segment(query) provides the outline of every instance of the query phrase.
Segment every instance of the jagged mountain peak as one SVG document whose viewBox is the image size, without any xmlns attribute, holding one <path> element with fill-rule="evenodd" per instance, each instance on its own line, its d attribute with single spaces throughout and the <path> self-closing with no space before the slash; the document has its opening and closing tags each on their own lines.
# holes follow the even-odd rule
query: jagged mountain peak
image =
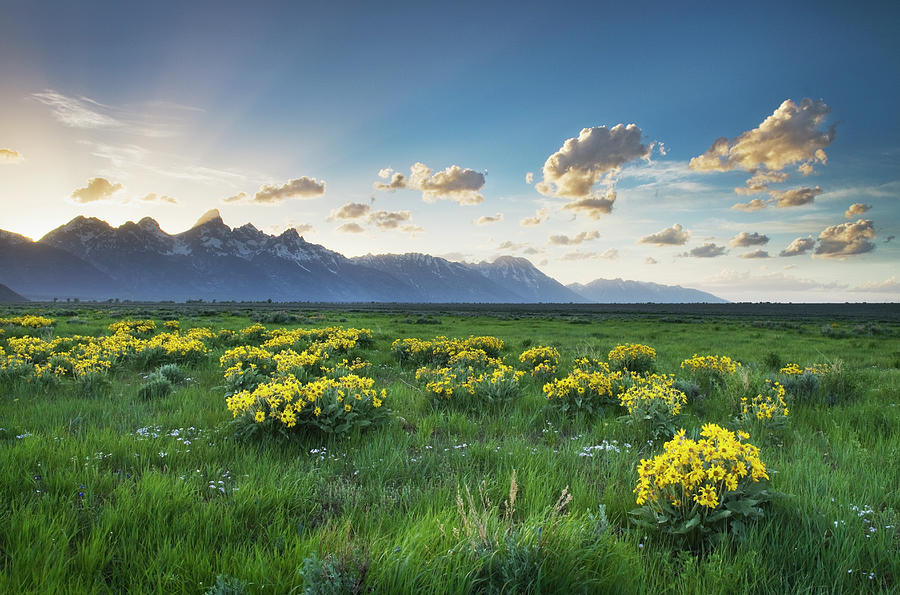
<svg viewBox="0 0 900 595">
<path fill-rule="evenodd" d="M 149 216 L 145 216 L 138 221 L 137 225 L 143 229 L 150 231 L 161 231 L 159 224 L 156 220 Z"/>
<path fill-rule="evenodd" d="M 214 208 L 204 213 L 196 222 L 192 227 L 192 229 L 205 225 L 212 222 L 216 222 L 222 225 L 225 225 L 220 213 L 218 209 Z"/>
</svg>

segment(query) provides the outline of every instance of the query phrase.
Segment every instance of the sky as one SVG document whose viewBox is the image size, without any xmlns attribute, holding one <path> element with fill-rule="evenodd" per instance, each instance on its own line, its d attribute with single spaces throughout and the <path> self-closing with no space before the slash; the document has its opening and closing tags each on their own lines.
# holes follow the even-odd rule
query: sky
<svg viewBox="0 0 900 595">
<path fill-rule="evenodd" d="M 233 228 L 249 222 L 269 234 L 295 227 L 307 240 L 347 255 L 418 252 L 469 262 L 521 256 L 563 283 L 619 278 L 699 288 L 733 301 L 900 301 L 900 110 L 900 4 L 895 2 L 693 3 L 688 2 L 478 3 L 365 2 L 203 3 L 44 2 L 0 0 L 0 228 L 36 239 L 79 215 L 99 217 L 114 225 L 151 216 L 169 233 L 180 233 L 214 207 Z"/>
</svg>

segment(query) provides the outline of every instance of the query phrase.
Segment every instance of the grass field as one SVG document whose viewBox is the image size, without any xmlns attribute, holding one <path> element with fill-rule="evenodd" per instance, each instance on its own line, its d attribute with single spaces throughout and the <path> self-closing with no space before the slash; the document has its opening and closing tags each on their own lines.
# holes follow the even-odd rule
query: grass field
<svg viewBox="0 0 900 595">
<path fill-rule="evenodd" d="M 178 363 L 186 378 L 165 395 L 142 392 L 158 363 L 133 358 L 118 361 L 93 384 L 56 376 L 26 377 L 19 368 L 0 372 L 0 592 L 215 592 L 356 592 L 409 593 L 506 592 L 741 593 L 895 592 L 900 589 L 900 329 L 897 308 L 881 306 L 874 318 L 853 307 L 776 313 L 761 311 L 597 310 L 455 309 L 447 306 L 415 310 L 250 307 L 106 306 L 71 305 L 0 311 L 0 317 L 42 313 L 55 321 L 49 328 L 4 325 L 0 345 L 9 356 L 18 337 L 109 336 L 109 324 L 128 319 L 153 319 L 161 333 L 165 320 L 178 319 L 181 334 L 192 328 L 240 330 L 260 321 L 266 328 L 370 328 L 374 341 L 349 352 L 364 361 L 391 414 L 383 425 L 336 436 L 307 431 L 239 441 L 225 401 L 226 385 L 219 359 L 229 346 L 210 343 L 204 356 Z M 750 432 L 769 471 L 772 498 L 744 532 L 717 531 L 694 541 L 632 523 L 639 463 L 660 453 L 668 437 L 651 440 L 641 428 L 623 422 L 623 408 L 608 404 L 595 415 L 567 413 L 549 406 L 539 379 L 523 376 L 515 400 L 478 407 L 436 402 L 416 378 L 416 366 L 398 362 L 390 347 L 397 338 L 440 336 L 491 335 L 503 340 L 502 359 L 512 366 L 529 346 L 553 346 L 561 353 L 557 378 L 566 376 L 579 356 L 604 360 L 617 343 L 642 343 L 656 348 L 656 370 L 692 382 L 680 363 L 695 354 L 724 354 L 742 363 L 742 373 L 689 399 L 676 424 L 694 436 L 706 422 L 734 428 L 742 397 L 751 397 L 787 363 L 828 365 L 832 371 L 813 395 L 788 395 L 790 411 L 784 427 Z"/>
</svg>

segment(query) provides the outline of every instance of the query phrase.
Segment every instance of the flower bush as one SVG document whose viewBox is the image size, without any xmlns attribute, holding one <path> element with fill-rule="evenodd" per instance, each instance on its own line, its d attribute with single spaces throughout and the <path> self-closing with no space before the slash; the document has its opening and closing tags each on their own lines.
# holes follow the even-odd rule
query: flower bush
<svg viewBox="0 0 900 595">
<path fill-rule="evenodd" d="M 745 397 L 741 399 L 741 410 L 740 421 L 750 427 L 764 429 L 772 431 L 782 429 L 786 424 L 789 413 L 789 409 L 786 399 L 786 389 L 781 383 L 766 379 L 766 391 L 750 399 Z"/>
<path fill-rule="evenodd" d="M 584 358 L 576 361 L 572 373 L 563 378 L 554 380 L 544 385 L 543 390 L 549 405 L 564 412 L 582 411 L 589 414 L 597 414 L 604 405 L 617 403 L 614 397 L 618 392 L 622 378 L 622 372 L 611 372 L 608 365 L 604 362 Z"/>
<path fill-rule="evenodd" d="M 463 407 L 474 407 L 511 401 L 521 395 L 519 380 L 526 373 L 517 370 L 494 359 L 490 366 L 479 368 L 468 366 L 434 368 L 422 367 L 417 370 L 415 379 L 425 383 L 425 391 L 439 402 L 444 402 Z"/>
<path fill-rule="evenodd" d="M 769 471 L 761 460 L 759 448 L 747 442 L 750 434 L 740 431 L 735 433 L 709 422 L 703 426 L 699 441 L 686 438 L 684 430 L 680 430 L 673 439 L 665 443 L 663 453 L 649 459 L 642 459 L 638 467 L 638 480 L 634 491 L 639 508 L 631 511 L 633 520 L 642 527 L 692 539 L 707 533 L 723 529 L 727 524 L 736 532 L 742 531 L 744 520 L 761 517 L 763 513 L 760 507 L 771 497 L 766 489 Z"/>
<path fill-rule="evenodd" d="M 680 364 L 681 369 L 689 372 L 704 394 L 709 395 L 717 388 L 723 386 L 725 377 L 734 373 L 741 368 L 741 363 L 733 360 L 727 356 L 709 355 L 701 355 L 695 354 L 690 358 L 685 360 Z"/>
<path fill-rule="evenodd" d="M 19 326 L 25 328 L 33 328 L 35 329 L 50 326 L 55 323 L 53 319 L 41 316 L 31 315 L 27 315 L 23 316 L 0 318 L 0 326 Z"/>
<path fill-rule="evenodd" d="M 655 365 L 656 351 L 651 347 L 641 344 L 627 343 L 618 345 L 608 353 L 608 358 L 611 367 L 615 369 L 641 373 L 653 371 Z"/>
<path fill-rule="evenodd" d="M 663 436 L 674 435 L 676 419 L 687 400 L 683 392 L 673 387 L 674 377 L 656 374 L 644 376 L 633 373 L 630 386 L 619 395 L 619 402 L 629 412 L 623 420 L 630 425 L 645 427 L 650 438 L 657 439 Z"/>
<path fill-rule="evenodd" d="M 547 380 L 555 375 L 559 364 L 560 355 L 557 349 L 553 347 L 541 346 L 537 346 L 528 349 L 519 355 L 519 362 L 523 364 L 524 370 L 532 376 Z"/>
<path fill-rule="evenodd" d="M 502 340 L 489 336 L 472 336 L 464 340 L 439 336 L 430 341 L 426 341 L 416 338 L 397 339 L 392 343 L 391 350 L 396 359 L 402 363 L 410 363 L 418 365 L 430 365 L 438 368 L 448 365 L 452 357 L 462 351 L 474 349 L 484 351 L 487 356 L 493 358 L 499 357 L 504 344 Z"/>
<path fill-rule="evenodd" d="M 238 434 L 245 437 L 263 431 L 292 435 L 312 430 L 330 434 L 344 434 L 355 429 L 362 429 L 383 421 L 387 416 L 387 409 L 383 406 L 387 391 L 374 389 L 374 379 L 350 374 L 335 379 L 323 378 L 304 383 L 289 374 L 260 384 L 253 389 L 238 392 L 226 399 L 227 407 L 232 413 L 238 427 Z"/>
</svg>

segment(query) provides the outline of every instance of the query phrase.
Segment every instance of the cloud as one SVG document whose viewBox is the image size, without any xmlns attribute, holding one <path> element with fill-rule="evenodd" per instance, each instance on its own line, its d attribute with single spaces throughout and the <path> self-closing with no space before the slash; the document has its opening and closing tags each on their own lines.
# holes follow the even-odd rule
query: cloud
<svg viewBox="0 0 900 595">
<path fill-rule="evenodd" d="M 383 210 L 372 212 L 369 216 L 368 220 L 380 229 L 396 229 L 403 223 L 411 221 L 411 213 L 408 211 L 403 211 L 391 212 Z M 422 228 L 418 228 L 418 231 L 423 231 Z M 410 231 L 410 229 L 404 229 L 404 231 Z"/>
<path fill-rule="evenodd" d="M 340 219 L 355 219 L 363 217 L 369 214 L 371 210 L 370 205 L 365 203 L 357 203 L 349 202 L 330 212 L 329 220 Z"/>
<path fill-rule="evenodd" d="M 636 124 L 618 124 L 610 128 L 603 126 L 582 129 L 578 137 L 567 139 L 559 150 L 548 157 L 542 169 L 542 181 L 536 185 L 536 189 L 544 195 L 581 200 L 593 197 L 592 190 L 595 185 L 602 182 L 611 187 L 617 174 L 625 163 L 640 158 L 649 158 L 653 144 L 646 145 L 641 142 L 642 131 Z"/>
<path fill-rule="evenodd" d="M 523 250 L 523 253 L 527 255 L 534 255 L 542 253 L 542 251 L 536 248 L 529 246 Z"/>
<path fill-rule="evenodd" d="M 584 198 L 566 204 L 563 208 L 569 210 L 582 211 L 590 217 L 594 219 L 600 219 L 602 215 L 611 213 L 616 197 L 616 192 L 613 190 L 609 190 L 605 197 Z"/>
<path fill-rule="evenodd" d="M 534 173 L 532 172 L 527 172 L 525 176 L 525 182 L 530 185 L 533 183 L 534 179 Z"/>
<path fill-rule="evenodd" d="M 226 203 L 237 202 L 241 202 L 247 199 L 247 192 L 241 192 L 239 193 L 222 199 L 222 202 Z"/>
<path fill-rule="evenodd" d="M 756 245 L 763 245 L 769 242 L 769 237 L 755 232 L 751 233 L 745 232 L 740 232 L 729 241 L 730 245 L 734 247 L 746 247 Z"/>
<path fill-rule="evenodd" d="M 272 204 L 281 202 L 286 199 L 291 198 L 299 198 L 304 199 L 317 197 L 325 194 L 325 181 L 318 181 L 303 175 L 303 177 L 290 180 L 281 186 L 277 186 L 266 184 L 261 187 L 250 201 L 255 203 Z"/>
<path fill-rule="evenodd" d="M 893 276 L 886 280 L 881 282 L 867 282 L 853 289 L 856 291 L 865 292 L 896 292 L 900 291 L 900 282 L 896 276 Z"/>
<path fill-rule="evenodd" d="M 354 222 L 349 222 L 351 223 L 346 223 L 336 228 L 336 231 L 343 233 L 363 233 L 365 230 L 361 226 Z"/>
<path fill-rule="evenodd" d="M 426 231 L 421 226 L 410 224 L 411 225 L 406 225 L 401 228 L 401 230 L 413 236 L 417 234 Z"/>
<path fill-rule="evenodd" d="M 796 291 L 819 290 L 833 291 L 847 288 L 847 285 L 837 282 L 822 282 L 790 276 L 780 272 L 769 273 L 764 275 L 752 275 L 748 272 L 740 272 L 729 270 L 723 270 L 718 274 L 703 281 L 705 285 L 724 288 L 731 290 L 749 291 L 766 293 L 774 291 Z"/>
<path fill-rule="evenodd" d="M 549 208 L 542 208 L 538 209 L 533 217 L 528 217 L 524 218 L 520 221 L 520 225 L 525 226 L 535 226 L 540 224 L 548 218 L 549 212 Z"/>
<path fill-rule="evenodd" d="M 746 195 L 761 194 L 769 191 L 769 184 L 784 182 L 789 178 L 789 174 L 782 172 L 759 172 L 747 180 L 744 187 L 739 187 L 734 189 L 736 193 Z"/>
<path fill-rule="evenodd" d="M 585 260 L 593 258 L 597 256 L 597 252 L 587 252 L 573 251 L 575 252 L 570 252 L 564 255 L 559 259 L 562 261 L 576 261 Z"/>
<path fill-rule="evenodd" d="M 610 260 L 614 260 L 618 258 L 619 254 L 618 250 L 614 248 L 611 248 L 597 255 L 598 258 Z"/>
<path fill-rule="evenodd" d="M 804 176 L 808 176 L 814 172 L 814 168 L 812 164 L 808 162 L 804 162 L 799 165 L 797 169 L 798 173 Z"/>
<path fill-rule="evenodd" d="M 739 210 L 747 212 L 751 212 L 759 210 L 766 208 L 766 203 L 758 198 L 756 198 L 746 203 L 737 203 L 730 207 L 734 210 Z"/>
<path fill-rule="evenodd" d="M 872 208 L 871 205 L 867 205 L 862 203 L 853 203 L 847 210 L 844 214 L 845 218 L 850 219 L 856 216 L 861 215 L 868 211 Z"/>
<path fill-rule="evenodd" d="M 806 164 L 810 166 L 816 162 L 825 163 L 828 159 L 823 149 L 833 141 L 835 134 L 834 125 L 825 130 L 819 129 L 831 109 L 824 102 L 804 98 L 799 105 L 791 100 L 786 100 L 756 128 L 745 132 L 730 140 L 724 137 L 717 139 L 705 153 L 690 160 L 689 167 L 699 171 L 723 171 L 742 170 L 755 173 L 760 169 L 775 172 L 794 164 Z"/>
<path fill-rule="evenodd" d="M 406 188 L 407 184 L 405 176 L 399 172 L 395 172 L 390 168 L 383 168 L 378 172 L 378 176 L 384 179 L 389 179 L 388 183 L 376 182 L 374 185 L 375 189 L 382 190 L 393 191 L 399 189 Z"/>
<path fill-rule="evenodd" d="M 637 243 L 663 245 L 683 245 L 690 239 L 690 231 L 684 230 L 680 224 L 676 223 L 672 227 L 666 228 L 656 233 L 641 238 Z"/>
<path fill-rule="evenodd" d="M 658 261 L 651 257 L 647 257 L 644 262 L 644 264 L 651 265 L 659 264 L 658 263 Z"/>
<path fill-rule="evenodd" d="M 782 257 L 790 257 L 802 255 L 813 249 L 815 245 L 815 241 L 812 237 L 804 238 L 800 237 L 791 242 L 786 249 L 782 250 L 778 255 Z"/>
<path fill-rule="evenodd" d="M 290 226 L 299 234 L 310 233 L 315 233 L 315 227 L 311 224 L 298 224 Z"/>
<path fill-rule="evenodd" d="M 771 258 L 768 252 L 761 249 L 758 249 L 738 255 L 744 259 L 748 259 Z"/>
<path fill-rule="evenodd" d="M 501 221 L 503 218 L 503 213 L 498 213 L 493 216 L 482 216 L 472 222 L 476 225 L 481 226 Z"/>
<path fill-rule="evenodd" d="M 100 112 L 109 107 L 85 97 L 76 98 L 63 95 L 52 90 L 47 90 L 40 93 L 35 93 L 30 96 L 51 108 L 52 115 L 58 121 L 67 127 L 88 129 L 103 128 L 114 128 L 123 126 L 123 122 Z"/>
<path fill-rule="evenodd" d="M 391 191 L 406 188 L 421 191 L 424 202 L 434 202 L 439 199 L 447 199 L 452 200 L 462 205 L 469 205 L 481 203 L 485 199 L 479 192 L 485 183 L 485 175 L 468 168 L 464 169 L 457 165 L 452 165 L 441 171 L 435 172 L 420 161 L 411 166 L 409 179 L 387 167 L 379 171 L 379 177 L 386 179 L 390 178 L 390 183 L 375 183 L 375 189 Z"/>
<path fill-rule="evenodd" d="M 681 256 L 686 257 L 709 258 L 720 256 L 726 253 L 726 248 L 723 246 L 719 246 L 713 243 L 706 243 L 701 246 L 696 247 L 687 252 L 682 253 Z"/>
<path fill-rule="evenodd" d="M 158 195 L 155 193 L 150 193 L 136 200 L 147 203 L 160 202 L 172 204 L 176 204 L 178 203 L 177 199 L 167 195 Z"/>
<path fill-rule="evenodd" d="M 497 249 L 503 251 L 518 251 L 529 247 L 527 243 L 515 243 L 511 241 L 504 241 L 499 245 Z"/>
<path fill-rule="evenodd" d="M 96 177 L 88 180 L 87 187 L 76 189 L 71 195 L 71 199 L 75 202 L 84 204 L 103 200 L 110 197 L 117 192 L 125 187 L 119 183 L 114 184 L 102 177 Z"/>
<path fill-rule="evenodd" d="M 822 194 L 822 189 L 817 186 L 813 188 L 805 187 L 788 190 L 783 192 L 779 191 L 770 191 L 771 196 L 776 199 L 776 207 L 781 208 L 799 206 L 812 203 L 817 195 Z"/>
<path fill-rule="evenodd" d="M 0 149 L 0 164 L 15 164 L 20 163 L 25 160 L 22 155 L 18 151 L 2 148 L 4 149 Z"/>
<path fill-rule="evenodd" d="M 874 250 L 875 246 L 870 240 L 876 238 L 873 221 L 861 219 L 853 223 L 844 223 L 828 227 L 820 233 L 814 255 L 828 258 L 841 257 L 864 253 Z"/>
<path fill-rule="evenodd" d="M 549 243 L 555 245 L 577 245 L 589 240 L 598 239 L 600 236 L 599 231 L 594 230 L 587 232 L 581 232 L 574 236 L 570 237 L 564 234 L 558 235 L 551 235 L 548 240 Z"/>
</svg>

